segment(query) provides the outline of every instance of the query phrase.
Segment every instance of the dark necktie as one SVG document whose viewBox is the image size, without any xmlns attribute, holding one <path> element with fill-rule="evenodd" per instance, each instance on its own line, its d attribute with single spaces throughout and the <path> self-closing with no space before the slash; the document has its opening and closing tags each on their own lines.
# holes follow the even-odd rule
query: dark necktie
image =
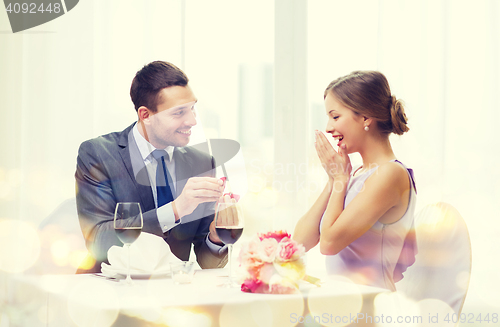
<svg viewBox="0 0 500 327">
<path fill-rule="evenodd" d="M 156 177 L 157 199 L 158 207 L 162 206 L 173 201 L 174 199 L 171 190 L 169 186 L 168 177 L 168 171 L 164 159 L 165 156 L 169 154 L 164 150 L 155 150 L 151 153 L 157 162 Z"/>
</svg>

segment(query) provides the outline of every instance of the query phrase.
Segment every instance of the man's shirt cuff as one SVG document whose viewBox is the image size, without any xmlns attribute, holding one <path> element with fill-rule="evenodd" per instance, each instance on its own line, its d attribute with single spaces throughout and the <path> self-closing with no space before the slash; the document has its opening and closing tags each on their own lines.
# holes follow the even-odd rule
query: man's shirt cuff
<svg viewBox="0 0 500 327">
<path fill-rule="evenodd" d="M 174 227 L 180 224 L 180 219 L 177 223 L 175 220 L 175 216 L 172 205 L 172 202 L 169 203 L 162 206 L 157 209 L 157 214 L 158 220 L 162 229 L 163 234 L 164 233 L 168 231 Z"/>
<path fill-rule="evenodd" d="M 227 245 L 222 245 L 224 246 L 218 245 L 216 244 L 211 241 L 209 237 L 209 234 L 207 234 L 206 241 L 206 243 L 210 251 L 215 255 L 220 255 L 227 250 Z"/>
</svg>

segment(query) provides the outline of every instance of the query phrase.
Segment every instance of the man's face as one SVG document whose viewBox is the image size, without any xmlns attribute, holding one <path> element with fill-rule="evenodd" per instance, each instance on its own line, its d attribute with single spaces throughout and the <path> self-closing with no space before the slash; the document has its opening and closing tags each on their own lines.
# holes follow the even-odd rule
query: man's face
<svg viewBox="0 0 500 327">
<path fill-rule="evenodd" d="M 170 146 L 182 147 L 187 145 L 189 141 L 191 133 L 191 129 L 196 123 L 196 115 L 194 107 L 197 100 L 189 86 L 173 86 L 162 89 L 160 92 L 156 113 L 150 113 L 149 121 L 146 125 L 146 130 L 150 143 L 157 148 L 161 149 Z"/>
</svg>

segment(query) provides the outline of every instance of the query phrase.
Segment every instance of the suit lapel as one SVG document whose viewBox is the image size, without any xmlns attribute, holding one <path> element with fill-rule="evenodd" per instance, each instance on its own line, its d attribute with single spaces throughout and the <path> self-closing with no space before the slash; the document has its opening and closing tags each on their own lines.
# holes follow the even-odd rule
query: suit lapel
<svg viewBox="0 0 500 327">
<path fill-rule="evenodd" d="M 119 145 L 121 148 L 119 152 L 125 167 L 141 199 L 141 206 L 143 211 L 148 211 L 154 209 L 155 205 L 147 171 L 134 138 L 132 128 L 134 124 L 122 132 L 124 133 L 120 136 Z"/>
</svg>

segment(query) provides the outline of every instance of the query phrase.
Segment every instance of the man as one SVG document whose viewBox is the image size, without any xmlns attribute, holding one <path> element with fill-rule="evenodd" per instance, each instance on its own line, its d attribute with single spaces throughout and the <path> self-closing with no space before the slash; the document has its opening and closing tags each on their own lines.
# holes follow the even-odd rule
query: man
<svg viewBox="0 0 500 327">
<path fill-rule="evenodd" d="M 163 237 L 177 258 L 188 261 L 192 243 L 199 265 L 203 268 L 223 267 L 227 260 L 227 253 L 216 233 L 213 220 L 214 201 L 220 200 L 224 186 L 222 181 L 215 178 L 215 162 L 209 155 L 193 148 L 185 147 L 189 141 L 192 127 L 196 124 L 195 104 L 197 100 L 188 84 L 188 78 L 179 68 L 167 62 L 155 61 L 143 67 L 133 79 L 130 93 L 139 120 L 121 132 L 111 133 L 82 143 L 78 153 L 76 174 L 77 196 L 77 206 L 80 223 L 87 247 L 95 262 L 93 268 L 82 272 L 98 272 L 102 261 L 107 261 L 107 250 L 114 245 L 123 245 L 115 234 L 113 226 L 114 213 L 117 202 L 139 202 L 143 212 L 143 231 Z"/>
</svg>

